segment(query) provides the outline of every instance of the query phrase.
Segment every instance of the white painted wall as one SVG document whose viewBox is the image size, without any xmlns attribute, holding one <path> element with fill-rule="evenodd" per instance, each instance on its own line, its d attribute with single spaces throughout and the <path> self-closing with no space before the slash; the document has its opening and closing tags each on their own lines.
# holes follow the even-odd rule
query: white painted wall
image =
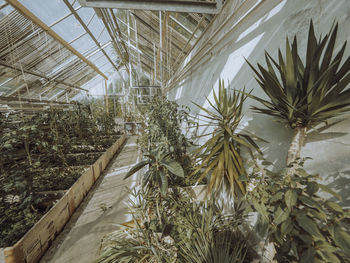
<svg viewBox="0 0 350 263">
<path fill-rule="evenodd" d="M 286 36 L 292 37 L 296 34 L 298 38 L 298 46 L 303 55 L 306 47 L 308 27 L 310 19 L 313 19 L 316 33 L 327 33 L 335 20 L 339 22 L 339 28 L 337 42 L 338 49 L 345 40 L 350 40 L 350 0 L 286 0 L 282 1 L 274 0 L 237 0 L 229 0 L 222 11 L 200 40 L 166 88 L 168 92 L 168 98 L 175 100 L 180 104 L 189 106 L 193 113 L 198 113 L 198 109 L 190 102 L 193 101 L 207 108 L 206 97 L 212 98 L 212 91 L 218 87 L 218 81 L 221 77 L 230 88 L 241 89 L 245 86 L 249 90 L 253 90 L 253 95 L 264 96 L 264 95 L 254 78 L 253 72 L 245 62 L 244 57 L 254 65 L 259 62 L 265 66 L 264 50 L 268 51 L 276 59 L 278 47 L 284 50 Z M 312 172 L 320 173 L 327 182 L 344 196 L 343 205 L 350 207 L 350 115 L 348 114 L 346 120 L 321 134 L 310 136 L 302 152 L 302 157 L 310 157 L 314 159 L 308 162 L 307 169 Z M 268 160 L 276 163 L 279 168 L 285 163 L 287 151 L 292 134 L 289 128 L 277 122 L 271 117 L 254 113 L 248 108 L 257 102 L 248 99 L 245 109 L 246 116 L 243 121 L 242 126 L 269 141 L 269 144 L 260 144 Z M 345 51 L 346 56 L 350 56 L 350 44 Z"/>
</svg>

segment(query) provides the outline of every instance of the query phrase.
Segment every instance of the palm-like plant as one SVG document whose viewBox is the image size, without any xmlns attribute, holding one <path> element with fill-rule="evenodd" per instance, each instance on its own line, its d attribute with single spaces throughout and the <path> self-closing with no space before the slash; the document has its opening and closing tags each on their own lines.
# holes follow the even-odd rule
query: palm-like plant
<svg viewBox="0 0 350 263">
<path fill-rule="evenodd" d="M 180 237 L 182 240 L 176 239 L 178 248 L 178 260 L 182 263 L 239 263 L 252 262 L 257 256 L 252 246 L 249 233 L 245 235 L 239 230 L 239 226 L 241 226 L 246 219 L 242 203 L 235 203 L 235 208 L 234 213 L 222 215 L 222 208 L 214 201 L 209 201 L 202 203 L 196 203 L 192 204 L 181 211 L 177 213 L 176 224 L 179 224 L 184 231 Z"/>
<path fill-rule="evenodd" d="M 208 185 L 208 193 L 213 192 L 218 193 L 223 189 L 232 194 L 237 194 L 236 189 L 243 194 L 246 192 L 246 183 L 241 180 L 246 174 L 242 158 L 240 154 L 240 146 L 246 147 L 250 150 L 255 148 L 259 151 L 258 146 L 249 135 L 241 133 L 237 133 L 236 130 L 243 116 L 242 113 L 243 103 L 247 97 L 244 93 L 239 93 L 235 91 L 230 94 L 224 86 L 224 83 L 220 81 L 219 86 L 219 90 L 218 97 L 214 91 L 214 97 L 215 105 L 208 100 L 213 111 L 208 110 L 197 104 L 194 104 L 206 113 L 206 115 L 200 114 L 198 115 L 204 118 L 206 123 L 202 126 L 214 127 L 214 130 L 210 133 L 211 137 L 200 147 L 196 150 L 195 154 L 197 158 L 197 164 L 192 174 L 201 173 L 199 181 L 209 174 L 211 175 Z"/>
<path fill-rule="evenodd" d="M 255 73 L 257 81 L 270 100 L 265 100 L 252 95 L 248 95 L 263 104 L 265 108 L 252 107 L 253 110 L 265 114 L 270 115 L 287 122 L 294 131 L 294 136 L 288 153 L 287 164 L 295 162 L 300 156 L 300 152 L 306 137 L 307 131 L 312 127 L 350 110 L 350 90 L 346 88 L 350 81 L 350 57 L 340 66 L 344 53 L 346 42 L 334 57 L 333 56 L 338 26 L 337 24 L 331 29 L 329 33 L 317 40 L 314 31 L 313 24 L 311 20 L 309 29 L 305 65 L 298 53 L 297 40 L 295 36 L 291 46 L 287 37 L 286 41 L 285 60 L 282 56 L 281 49 L 278 53 L 278 62 L 273 59 L 267 52 L 265 54 L 267 69 L 258 64 L 258 70 L 248 63 Z"/>
<path fill-rule="evenodd" d="M 145 173 L 143 178 L 142 185 L 151 187 L 154 186 L 159 186 L 162 194 L 164 195 L 168 192 L 169 180 L 173 179 L 173 176 L 184 177 L 184 172 L 182 166 L 177 162 L 168 157 L 171 153 L 162 154 L 159 150 L 158 152 L 154 152 L 144 155 L 148 158 L 140 162 L 130 169 L 124 178 L 126 179 L 144 167 L 149 165 L 149 169 Z"/>
</svg>

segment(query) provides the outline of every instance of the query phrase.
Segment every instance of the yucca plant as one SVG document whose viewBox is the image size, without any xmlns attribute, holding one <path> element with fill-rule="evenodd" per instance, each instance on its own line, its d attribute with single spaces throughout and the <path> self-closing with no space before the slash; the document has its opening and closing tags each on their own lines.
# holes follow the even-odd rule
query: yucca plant
<svg viewBox="0 0 350 263">
<path fill-rule="evenodd" d="M 263 104 L 265 108 L 255 107 L 251 107 L 255 111 L 275 117 L 287 123 L 294 130 L 294 135 L 288 152 L 287 163 L 288 165 L 295 162 L 300 156 L 300 152 L 305 140 L 308 130 L 313 127 L 332 118 L 350 110 L 350 91 L 347 87 L 350 81 L 350 57 L 341 65 L 346 45 L 346 41 L 337 54 L 333 57 L 338 27 L 337 23 L 324 37 L 316 38 L 312 21 L 310 23 L 305 61 L 302 60 L 298 52 L 297 43 L 297 38 L 295 38 L 291 46 L 287 37 L 286 42 L 285 58 L 283 58 L 281 50 L 278 51 L 278 62 L 271 57 L 266 51 L 265 55 L 267 67 L 266 69 L 258 63 L 258 70 L 248 63 L 255 73 L 257 81 L 269 99 L 267 100 L 254 96 L 248 95 Z"/>
<path fill-rule="evenodd" d="M 195 151 L 195 155 L 197 160 L 197 164 L 194 170 L 193 174 L 200 172 L 201 174 L 199 181 L 210 174 L 210 179 L 208 185 L 208 193 L 214 192 L 217 193 L 224 189 L 229 193 L 234 195 L 240 193 L 245 194 L 246 190 L 246 183 L 242 179 L 246 174 L 242 158 L 240 154 L 240 148 L 245 147 L 250 150 L 255 149 L 259 151 L 258 145 L 254 141 L 249 135 L 236 132 L 237 128 L 243 116 L 242 112 L 243 104 L 247 97 L 244 93 L 239 93 L 234 90 L 231 94 L 224 86 L 223 81 L 219 81 L 219 90 L 218 97 L 214 91 L 214 104 L 208 100 L 208 102 L 213 110 L 206 109 L 195 103 L 195 105 L 206 113 L 198 116 L 205 118 L 205 123 L 203 126 L 213 127 L 215 129 L 209 134 L 211 138 L 207 140 L 204 144 Z"/>
</svg>

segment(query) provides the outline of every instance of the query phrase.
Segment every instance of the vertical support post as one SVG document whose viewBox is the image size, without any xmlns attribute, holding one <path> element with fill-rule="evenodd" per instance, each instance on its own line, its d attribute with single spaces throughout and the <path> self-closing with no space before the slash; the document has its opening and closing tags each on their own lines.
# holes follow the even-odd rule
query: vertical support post
<svg viewBox="0 0 350 263">
<path fill-rule="evenodd" d="M 113 102 L 114 116 L 116 119 L 117 115 L 116 110 L 116 105 L 115 96 L 113 96 Z"/>
<path fill-rule="evenodd" d="M 128 47 L 130 48 L 131 45 L 130 40 L 130 12 L 131 11 L 127 10 L 127 24 L 128 40 Z M 133 86 L 132 81 L 132 69 L 130 59 L 129 60 L 129 73 L 130 87 L 132 87 Z"/>
<path fill-rule="evenodd" d="M 160 36 L 159 34 L 160 42 L 159 48 L 160 56 L 160 74 L 161 86 L 163 86 L 163 71 L 162 66 L 163 62 L 162 58 L 163 40 L 162 36 L 163 32 L 162 27 L 163 29 L 162 24 L 162 11 L 159 11 L 159 28 Z"/>
<path fill-rule="evenodd" d="M 141 73 L 141 68 L 142 68 L 140 55 L 139 51 L 138 38 L 137 21 L 137 20 L 134 16 L 134 26 L 135 38 L 137 51 L 138 65 L 139 70 Z"/>
<path fill-rule="evenodd" d="M 107 80 L 106 79 L 104 80 L 105 86 L 105 106 L 107 114 L 109 114 L 108 100 L 107 89 Z"/>
<path fill-rule="evenodd" d="M 157 70 L 156 55 L 156 50 L 155 43 L 153 43 L 154 57 L 154 70 L 153 74 L 154 72 L 153 77 L 153 84 L 154 86 L 157 78 Z"/>
</svg>

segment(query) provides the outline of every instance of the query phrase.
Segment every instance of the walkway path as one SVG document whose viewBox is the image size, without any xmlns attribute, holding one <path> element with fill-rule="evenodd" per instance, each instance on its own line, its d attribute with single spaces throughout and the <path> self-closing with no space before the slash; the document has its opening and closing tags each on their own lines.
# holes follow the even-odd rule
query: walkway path
<svg viewBox="0 0 350 263">
<path fill-rule="evenodd" d="M 125 191 L 125 187 L 130 187 L 135 181 L 134 176 L 127 180 L 123 180 L 123 178 L 130 167 L 132 167 L 138 160 L 139 153 L 136 143 L 136 137 L 129 137 L 121 152 L 111 162 L 82 203 L 76 211 L 61 233 L 57 237 L 50 248 L 42 258 L 40 263 L 92 263 L 98 255 L 100 248 L 101 240 L 104 235 L 117 229 L 115 225 L 130 220 L 130 216 L 126 214 L 127 208 L 125 202 L 129 199 Z"/>
</svg>

